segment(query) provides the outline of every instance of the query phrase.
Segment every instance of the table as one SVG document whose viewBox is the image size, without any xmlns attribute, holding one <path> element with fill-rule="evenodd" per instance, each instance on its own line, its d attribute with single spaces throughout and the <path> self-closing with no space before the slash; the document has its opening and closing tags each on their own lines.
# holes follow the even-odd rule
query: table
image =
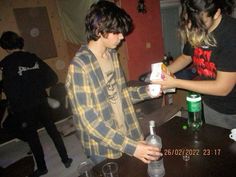
<svg viewBox="0 0 236 177">
<path fill-rule="evenodd" d="M 177 117 L 177 116 L 157 128 L 156 132 L 162 139 L 163 148 L 162 148 L 165 170 L 166 172 L 165 177 L 236 177 L 236 143 L 228 137 L 231 130 L 205 124 L 202 127 L 199 132 L 194 132 L 189 129 L 183 129 L 187 123 L 186 118 Z M 133 157 L 124 154 L 121 158 L 113 160 L 107 160 L 94 167 L 95 176 L 101 176 L 101 169 L 102 165 L 109 161 L 116 161 L 119 165 L 119 177 L 148 177 L 147 170 L 147 164 L 145 164 L 141 161 Z M 183 150 L 190 155 L 190 161 L 184 161 L 182 157 Z"/>
</svg>

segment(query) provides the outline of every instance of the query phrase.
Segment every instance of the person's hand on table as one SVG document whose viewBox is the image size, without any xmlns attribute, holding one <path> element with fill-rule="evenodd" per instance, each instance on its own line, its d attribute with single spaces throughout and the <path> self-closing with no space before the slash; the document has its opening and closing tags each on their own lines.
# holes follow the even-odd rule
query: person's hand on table
<svg viewBox="0 0 236 177">
<path fill-rule="evenodd" d="M 158 160 L 162 155 L 162 153 L 161 153 L 159 148 L 151 145 L 149 145 L 144 141 L 139 141 L 135 151 L 134 153 L 134 157 L 138 158 L 139 159 L 145 163 L 149 163 L 153 160 Z"/>
</svg>

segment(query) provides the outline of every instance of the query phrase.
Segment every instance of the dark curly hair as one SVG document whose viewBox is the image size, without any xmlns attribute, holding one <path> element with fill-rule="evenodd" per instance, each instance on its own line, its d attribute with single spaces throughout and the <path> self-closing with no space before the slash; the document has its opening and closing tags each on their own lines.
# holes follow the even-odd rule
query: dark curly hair
<svg viewBox="0 0 236 177">
<path fill-rule="evenodd" d="M 6 31 L 5 33 L 4 31 L 0 39 L 0 46 L 4 49 L 9 50 L 18 49 L 22 49 L 24 46 L 24 39 L 14 32 L 10 31 Z"/>
<path fill-rule="evenodd" d="M 113 3 L 108 1 L 99 1 L 99 2 L 92 4 L 87 15 L 86 14 L 85 23 L 85 28 L 87 37 L 87 41 L 94 40 L 96 40 L 95 41 L 99 39 L 99 33 L 105 37 L 106 37 L 107 33 L 113 33 L 115 34 L 122 33 L 124 36 L 131 32 L 133 28 L 133 25 L 131 17 L 122 9 L 117 6 Z"/>
<path fill-rule="evenodd" d="M 212 17 L 213 18 L 218 9 L 220 9 L 222 14 L 229 15 L 231 15 L 235 6 L 235 1 L 233 0 L 181 0 L 182 10 L 180 18 L 180 30 L 182 38 L 188 41 L 194 46 L 205 45 L 215 45 L 215 42 L 213 37 L 209 35 L 202 18 L 202 12 L 206 13 L 208 17 Z M 191 25 L 189 28 L 189 23 L 191 23 Z"/>
</svg>

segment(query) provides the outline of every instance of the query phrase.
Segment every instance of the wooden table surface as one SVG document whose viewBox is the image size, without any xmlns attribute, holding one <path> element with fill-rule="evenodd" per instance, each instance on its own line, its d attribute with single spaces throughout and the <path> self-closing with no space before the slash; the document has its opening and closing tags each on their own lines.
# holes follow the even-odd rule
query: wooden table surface
<svg viewBox="0 0 236 177">
<path fill-rule="evenodd" d="M 165 173 L 165 177 L 236 177 L 236 144 L 233 140 L 229 139 L 230 130 L 225 129 L 205 124 L 203 126 L 198 132 L 194 132 L 189 129 L 184 129 L 187 124 L 186 119 L 179 117 L 174 117 L 174 118 L 157 128 L 156 132 L 162 139 L 163 148 L 162 149 L 164 161 Z M 113 160 L 107 160 L 94 167 L 95 176 L 101 176 L 101 168 L 107 161 L 116 161 L 119 165 L 119 177 L 148 177 L 147 170 L 147 164 L 145 164 L 141 161 L 133 157 L 124 154 L 121 158 Z M 182 157 L 183 153 L 187 153 L 191 156 L 189 161 L 184 161 Z"/>
</svg>

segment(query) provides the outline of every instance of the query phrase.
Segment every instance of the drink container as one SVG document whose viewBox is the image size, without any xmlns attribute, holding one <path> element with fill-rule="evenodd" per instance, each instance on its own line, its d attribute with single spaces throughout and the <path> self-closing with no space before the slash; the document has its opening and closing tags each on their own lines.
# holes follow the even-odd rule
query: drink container
<svg viewBox="0 0 236 177">
<path fill-rule="evenodd" d="M 191 129 L 195 131 L 195 130 L 199 130 L 202 125 L 203 121 L 202 120 L 202 108 L 201 95 L 197 93 L 191 92 L 189 92 L 186 98 L 187 103 L 188 117 L 188 125 Z"/>
<path fill-rule="evenodd" d="M 161 158 L 158 160 L 153 161 L 148 164 L 148 170 L 147 170 L 149 177 L 163 177 L 165 175 L 165 171 L 163 162 L 163 158 Z M 149 135 L 146 139 L 146 142 L 151 145 L 153 145 L 160 148 L 161 150 L 162 146 L 162 142 L 161 139 L 155 132 L 155 121 L 151 120 L 153 121 L 149 121 L 150 134 Z"/>
</svg>

